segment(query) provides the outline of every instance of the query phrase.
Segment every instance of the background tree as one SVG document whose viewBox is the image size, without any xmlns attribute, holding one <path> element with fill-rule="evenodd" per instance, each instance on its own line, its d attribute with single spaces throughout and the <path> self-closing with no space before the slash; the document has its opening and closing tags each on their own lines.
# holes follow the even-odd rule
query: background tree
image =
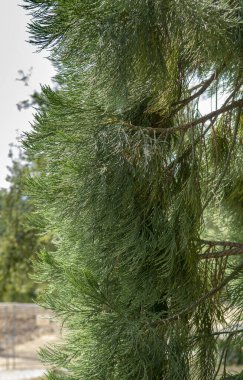
<svg viewBox="0 0 243 380">
<path fill-rule="evenodd" d="M 19 146 L 12 146 L 9 155 L 12 160 L 7 179 L 9 186 L 8 190 L 0 189 L 0 237 L 1 241 L 0 250 L 0 300 L 5 301 L 31 302 L 35 299 L 40 287 L 32 278 L 32 261 L 36 256 L 38 251 L 47 247 L 55 249 L 51 242 L 53 236 L 49 233 L 43 236 L 39 229 L 40 224 L 43 229 L 44 220 L 36 216 L 36 211 L 30 197 L 26 193 L 26 183 L 28 177 L 38 176 L 41 165 L 40 160 L 27 157 Z M 18 103 L 17 107 L 19 111 L 33 107 L 37 110 L 45 109 L 41 93 L 34 91 L 32 95 L 27 99 Z M 20 70 L 18 71 L 20 78 L 15 78 L 28 87 L 33 68 L 31 67 L 27 74 Z"/>
<path fill-rule="evenodd" d="M 36 298 L 37 292 L 37 285 L 30 277 L 32 270 L 32 260 L 40 249 L 50 244 L 50 237 L 40 235 L 37 226 L 34 226 L 30 219 L 34 212 L 34 208 L 29 197 L 27 196 L 24 188 L 24 184 L 26 180 L 27 173 L 34 172 L 34 165 L 28 162 L 20 150 L 18 155 L 15 159 L 11 150 L 10 155 L 12 162 L 7 179 L 9 183 L 9 189 L 0 189 L 0 237 L 1 241 L 0 250 L 0 297 L 1 301 L 6 301 L 31 302 Z"/>
<path fill-rule="evenodd" d="M 50 47 L 51 57 L 59 71 L 57 78 L 59 89 L 55 92 L 45 87 L 43 91 L 46 108 L 37 114 L 34 128 L 25 141 L 28 152 L 44 161 L 39 176 L 31 182 L 30 191 L 47 223 L 47 228 L 54 231 L 58 252 L 42 253 L 39 264 L 39 279 L 49 283 L 42 297 L 43 306 L 52 309 L 68 329 L 63 344 L 43 351 L 46 360 L 64 370 L 61 375 L 49 374 L 50 379 L 86 380 L 91 379 L 208 380 L 236 378 L 228 374 L 219 375 L 219 367 L 226 361 L 229 344 L 242 337 L 242 310 L 243 245 L 238 241 L 214 241 L 209 239 L 206 220 L 213 217 L 218 206 L 230 199 L 234 186 L 232 178 L 242 179 L 242 48 L 242 2 L 237 0 L 205 0 L 197 2 L 191 0 L 79 1 L 26 0 L 26 9 L 32 11 L 34 20 L 31 26 L 32 41 L 42 48 Z M 205 94 L 216 106 L 201 116 L 198 105 Z M 218 343 L 220 338 L 224 347 L 218 360 Z"/>
</svg>

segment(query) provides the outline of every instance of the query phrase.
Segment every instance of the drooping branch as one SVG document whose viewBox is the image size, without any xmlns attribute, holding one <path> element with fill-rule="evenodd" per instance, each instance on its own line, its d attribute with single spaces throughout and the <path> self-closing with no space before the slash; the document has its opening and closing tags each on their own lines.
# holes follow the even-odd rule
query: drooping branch
<svg viewBox="0 0 243 380">
<path fill-rule="evenodd" d="M 241 333 L 243 332 L 243 325 L 242 327 L 230 330 L 222 330 L 213 332 L 211 335 L 216 336 L 222 335 L 226 335 L 228 334 L 232 335 L 236 334 Z"/>
<path fill-rule="evenodd" d="M 230 100 L 234 97 L 239 90 L 242 85 L 242 82 L 239 82 L 234 91 L 230 94 L 222 106 L 222 107 L 191 122 L 179 126 L 167 128 L 153 127 L 144 127 L 137 125 L 135 125 L 129 122 L 115 118 L 110 118 L 105 120 L 103 124 L 106 125 L 112 125 L 116 124 L 127 128 L 131 130 L 136 131 L 142 130 L 149 133 L 151 136 L 160 135 L 158 136 L 165 135 L 179 131 L 185 131 L 198 125 L 203 124 L 209 120 L 211 121 L 201 136 L 205 136 L 209 130 L 213 127 L 218 117 L 222 114 L 229 111 L 243 106 L 243 98 L 232 102 L 228 104 Z M 182 154 L 182 158 L 189 153 L 190 153 L 191 147 L 190 147 Z M 198 143 L 200 141 L 200 137 L 196 142 L 194 143 Z"/>
<path fill-rule="evenodd" d="M 202 254 L 199 257 L 200 260 L 210 259 L 212 258 L 216 258 L 216 259 L 221 257 L 232 256 L 239 255 L 243 254 L 243 246 L 242 244 L 242 248 L 231 249 L 220 251 L 216 252 L 218 251 Z"/>
<path fill-rule="evenodd" d="M 233 102 L 227 105 L 224 105 L 220 108 L 190 122 L 185 124 L 174 127 L 165 128 L 155 127 L 142 127 L 134 125 L 130 123 L 118 120 L 108 120 L 109 123 L 112 122 L 112 124 L 117 123 L 124 126 L 128 127 L 128 128 L 136 131 L 142 129 L 147 132 L 151 135 L 159 135 L 159 136 L 180 131 L 184 131 L 184 132 L 191 128 L 192 128 L 200 124 L 204 124 L 209 120 L 210 120 L 214 119 L 214 123 L 215 122 L 215 118 L 224 113 L 243 106 L 243 98 L 240 99 Z M 108 124 L 107 122 L 106 120 L 106 124 Z"/>
<path fill-rule="evenodd" d="M 198 89 L 199 87 L 200 89 L 203 85 L 204 87 L 204 85 L 208 80 L 209 79 L 205 80 L 188 89 L 189 92 L 191 93 Z"/>
<path fill-rule="evenodd" d="M 243 263 L 242 263 L 236 267 L 219 285 L 215 287 L 198 299 L 190 304 L 189 306 L 175 314 L 170 316 L 170 317 L 163 319 L 154 322 L 153 325 L 158 325 L 177 320 L 182 316 L 188 313 L 197 307 L 204 302 L 209 298 L 213 297 L 213 296 L 224 288 L 228 283 L 236 278 L 241 270 L 243 269 Z"/>
<path fill-rule="evenodd" d="M 178 163 L 182 161 L 185 157 L 191 153 L 192 149 L 192 145 L 190 145 L 186 150 L 169 165 L 169 169 L 170 169 Z M 213 118 L 212 119 L 207 127 L 203 132 L 201 136 L 194 141 L 194 145 L 198 144 L 201 140 L 201 138 L 204 138 L 211 128 L 213 128 L 217 119 L 218 115 Z M 239 90 L 242 84 L 242 82 L 239 82 L 238 84 L 238 80 L 237 78 L 237 83 L 235 88 L 233 92 L 229 95 L 223 104 L 222 108 L 223 107 L 227 106 L 229 102 L 232 98 L 233 99 Z"/>
<path fill-rule="evenodd" d="M 204 124 L 205 122 L 214 118 L 224 113 L 229 111 L 243 106 L 243 98 L 238 100 L 237 100 L 226 106 L 223 106 L 217 110 L 214 111 L 186 124 L 180 126 L 167 128 L 162 128 L 150 127 L 145 129 L 151 134 L 162 135 L 170 133 L 172 133 L 180 131 L 186 131 L 191 128 L 192 128 L 200 124 Z"/>
<path fill-rule="evenodd" d="M 198 85 L 194 87 L 194 90 L 198 88 L 200 88 L 199 90 L 190 96 L 177 102 L 176 105 L 177 107 L 173 110 L 171 115 L 177 114 L 176 113 L 187 105 L 194 100 L 200 97 L 210 86 L 213 82 L 213 81 L 217 79 L 222 69 L 223 68 L 220 68 L 210 76 L 210 78 Z"/>
<path fill-rule="evenodd" d="M 232 242 L 226 241 L 216 241 L 200 240 L 203 245 L 208 247 L 208 249 L 220 247 L 228 248 L 220 251 L 216 251 L 216 250 L 209 252 L 207 251 L 206 253 L 200 254 L 199 259 L 202 260 L 207 259 L 216 258 L 239 255 L 243 254 L 243 243 Z"/>
<path fill-rule="evenodd" d="M 205 245 L 209 245 L 211 247 L 215 246 L 232 247 L 241 248 L 243 247 L 243 243 L 234 242 L 228 241 L 214 241 L 201 239 L 200 242 Z"/>
</svg>

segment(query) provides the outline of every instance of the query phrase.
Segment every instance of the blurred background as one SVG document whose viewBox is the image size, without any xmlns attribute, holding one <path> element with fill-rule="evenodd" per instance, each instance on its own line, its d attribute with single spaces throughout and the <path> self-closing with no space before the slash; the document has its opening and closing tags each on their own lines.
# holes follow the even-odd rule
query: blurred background
<svg viewBox="0 0 243 380">
<path fill-rule="evenodd" d="M 26 178 L 35 174 L 38 170 L 39 164 L 26 157 L 21 147 L 21 140 L 24 134 L 30 130 L 36 110 L 43 106 L 41 96 L 41 85 L 49 85 L 53 87 L 52 77 L 56 74 L 48 58 L 48 51 L 37 53 L 34 47 L 29 43 L 28 26 L 31 18 L 21 6 L 24 2 L 20 0 L 1 1 L 0 18 L 0 47 L 1 51 L 0 70 L 0 380 L 31 379 L 36 379 L 43 375 L 44 368 L 37 356 L 38 348 L 56 339 L 58 331 L 49 314 L 35 304 L 36 299 L 39 291 L 38 286 L 31 277 L 32 271 L 32 259 L 43 249 L 51 246 L 51 236 L 40 235 L 33 219 L 35 211 L 30 199 L 25 193 L 25 186 Z"/>
</svg>

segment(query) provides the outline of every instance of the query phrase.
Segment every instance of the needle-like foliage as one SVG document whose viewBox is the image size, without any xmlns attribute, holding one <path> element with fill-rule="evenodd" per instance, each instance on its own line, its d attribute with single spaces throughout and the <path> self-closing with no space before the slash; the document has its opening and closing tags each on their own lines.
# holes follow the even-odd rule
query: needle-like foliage
<svg viewBox="0 0 243 380">
<path fill-rule="evenodd" d="M 30 181 L 30 191 L 47 226 L 55 236 L 56 252 L 42 252 L 38 266 L 38 279 L 48 284 L 41 300 L 45 307 L 52 309 L 65 328 L 63 342 L 41 351 L 45 361 L 60 370 L 61 374 L 50 373 L 49 379 L 84 380 L 212 380 L 219 379 L 219 368 L 227 355 L 227 346 L 234 336 L 240 337 L 242 316 L 243 243 L 207 240 L 205 221 L 217 206 L 223 203 L 234 187 L 232 177 L 242 179 L 242 110 L 243 103 L 241 87 L 243 77 L 242 0 L 225 0 L 26 0 L 25 8 L 32 12 L 31 39 L 39 48 L 48 48 L 57 70 L 58 91 L 43 87 L 44 109 L 37 114 L 33 130 L 24 141 L 27 149 L 43 163 L 38 176 Z M 226 344 L 218 362 L 217 342 L 221 338 Z M 211 100 L 206 105 L 203 111 L 201 105 L 205 97 Z"/>
</svg>

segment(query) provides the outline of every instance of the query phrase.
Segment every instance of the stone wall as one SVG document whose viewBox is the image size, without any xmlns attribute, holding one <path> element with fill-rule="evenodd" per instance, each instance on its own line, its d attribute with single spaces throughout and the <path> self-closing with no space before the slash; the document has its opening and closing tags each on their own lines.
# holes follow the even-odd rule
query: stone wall
<svg viewBox="0 0 243 380">
<path fill-rule="evenodd" d="M 11 349 L 12 346 L 34 338 L 41 335 L 51 333 L 56 330 L 56 325 L 51 317 L 51 313 L 49 313 L 38 306 L 34 304 L 3 303 L 0 303 L 0 353 L 7 350 Z"/>
</svg>

